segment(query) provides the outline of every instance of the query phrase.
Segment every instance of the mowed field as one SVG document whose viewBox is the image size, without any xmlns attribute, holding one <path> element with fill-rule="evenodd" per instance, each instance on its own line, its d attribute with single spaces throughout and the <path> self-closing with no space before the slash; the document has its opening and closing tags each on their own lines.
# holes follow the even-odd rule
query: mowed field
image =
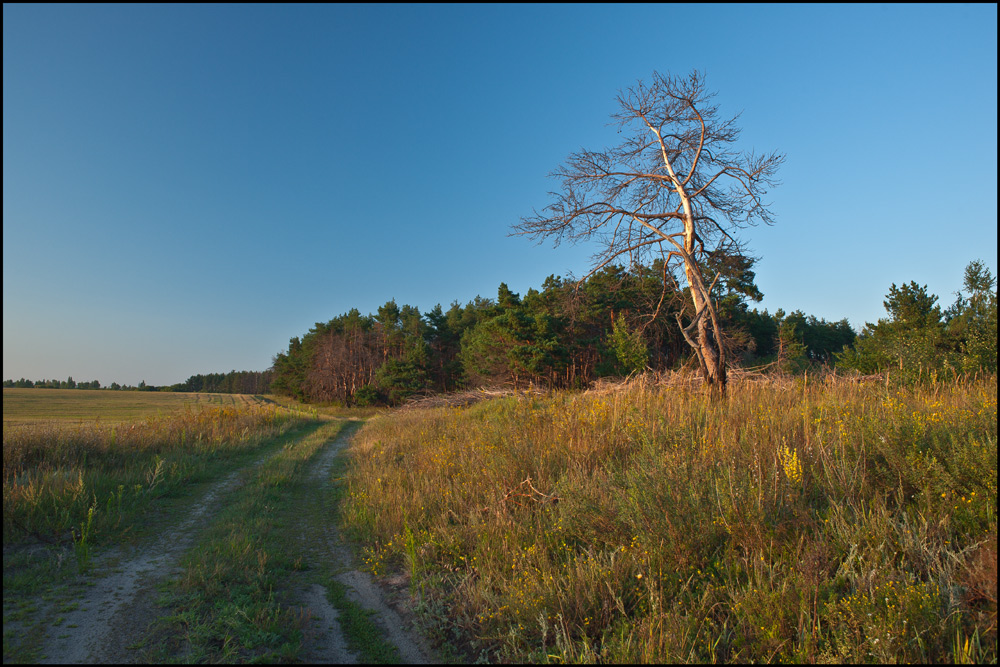
<svg viewBox="0 0 1000 667">
<path fill-rule="evenodd" d="M 221 394 L 95 390 L 3 388 L 3 425 L 14 424 L 20 425 L 33 424 L 49 426 L 69 426 L 98 422 L 106 424 L 128 422 L 209 406 L 245 406 L 263 403 L 263 399 L 254 396 Z"/>
</svg>

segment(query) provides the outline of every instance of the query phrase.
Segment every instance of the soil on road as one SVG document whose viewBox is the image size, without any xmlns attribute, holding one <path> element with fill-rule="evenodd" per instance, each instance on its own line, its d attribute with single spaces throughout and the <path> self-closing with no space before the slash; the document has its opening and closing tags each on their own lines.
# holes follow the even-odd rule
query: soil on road
<svg viewBox="0 0 1000 667">
<path fill-rule="evenodd" d="M 298 610 L 306 625 L 299 660 L 322 663 L 357 663 L 365 659 L 351 649 L 342 629 L 340 615 L 322 579 L 330 576 L 345 588 L 347 598 L 365 610 L 388 644 L 395 647 L 401 662 L 418 663 L 437 662 L 434 652 L 415 629 L 409 594 L 399 588 L 377 583 L 370 575 L 357 569 L 350 548 L 336 529 L 333 502 L 337 480 L 330 479 L 338 456 L 359 424 L 343 427 L 332 421 L 318 428 L 334 434 L 305 464 L 287 520 L 281 530 L 286 531 L 288 548 L 297 550 L 307 567 L 282 579 L 285 589 L 275 592 L 286 604 Z M 247 472 L 266 463 L 267 455 L 246 468 L 232 472 L 210 486 L 185 514 L 162 531 L 153 543 L 127 550 L 112 550 L 96 558 L 92 569 L 84 576 L 87 583 L 72 609 L 61 615 L 61 622 L 45 627 L 39 659 L 45 663 L 109 663 L 142 662 L 151 660 L 150 646 L 162 641 L 163 625 L 157 623 L 172 611 L 157 604 L 164 583 L 180 574 L 182 556 L 196 544 L 198 535 L 226 505 L 228 497 L 247 479 Z"/>
</svg>

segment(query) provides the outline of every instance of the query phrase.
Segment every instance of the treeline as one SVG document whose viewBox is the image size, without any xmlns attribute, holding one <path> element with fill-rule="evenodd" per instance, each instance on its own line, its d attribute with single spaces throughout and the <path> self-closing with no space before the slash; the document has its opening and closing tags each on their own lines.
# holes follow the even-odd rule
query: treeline
<svg viewBox="0 0 1000 667">
<path fill-rule="evenodd" d="M 397 404 L 412 394 L 495 384 L 557 388 L 585 387 L 599 377 L 625 375 L 637 371 L 675 368 L 689 361 L 690 349 L 678 328 L 678 320 L 687 326 L 685 291 L 666 275 L 673 288 L 664 291 L 664 266 L 656 264 L 631 270 L 611 265 L 580 282 L 549 276 L 539 290 L 531 289 L 522 297 L 501 283 L 495 300 L 478 297 L 464 306 L 455 301 L 446 312 L 439 304 L 423 315 L 416 307 L 388 302 L 372 315 L 361 315 L 357 309 L 315 326 L 274 357 L 272 391 L 308 401 L 331 401 L 350 405 Z M 770 363 L 832 363 L 834 355 L 853 343 L 856 336 L 846 319 L 832 323 L 800 312 L 770 314 L 749 308 L 749 302 L 763 298 L 754 283 L 751 259 L 729 256 L 709 268 L 721 275 L 713 290 L 732 357 L 747 365 Z"/>
<path fill-rule="evenodd" d="M 579 282 L 550 276 L 539 290 L 531 289 L 522 297 L 501 283 L 495 300 L 478 297 L 464 306 L 455 301 L 446 312 L 439 304 L 423 315 L 416 307 L 388 302 L 374 314 L 362 315 L 357 309 L 315 326 L 274 357 L 271 391 L 307 401 L 343 403 L 349 405 L 397 404 L 415 394 L 495 384 L 557 388 L 584 387 L 598 378 L 641 371 L 677 368 L 689 362 L 691 353 L 678 325 L 689 325 L 686 294 L 660 264 L 631 270 L 610 266 Z M 870 374 L 888 371 L 915 378 L 982 371 L 997 372 L 997 282 L 982 262 L 974 261 L 965 269 L 964 289 L 950 307 L 942 309 L 936 296 L 915 282 L 891 286 L 884 303 L 888 316 L 856 333 L 845 318 L 832 323 L 798 311 L 769 313 L 749 306 L 763 297 L 754 283 L 753 261 L 742 257 L 710 258 L 707 275 L 720 275 L 713 290 L 730 358 L 743 366 L 798 372 L 820 364 Z M 674 288 L 663 291 L 664 280 Z"/>
<path fill-rule="evenodd" d="M 273 374 L 272 370 L 260 371 L 237 371 L 233 370 L 228 373 L 214 373 L 193 375 L 184 382 L 170 386 L 168 390 L 178 392 L 230 393 L 237 394 L 266 394 L 271 392 L 271 382 Z"/>
<path fill-rule="evenodd" d="M 315 326 L 275 356 L 271 370 L 192 375 L 183 383 L 165 386 L 111 384 L 110 390 L 200 392 L 289 395 L 307 402 L 337 402 L 347 405 L 395 405 L 415 394 L 501 384 L 520 387 L 581 388 L 602 377 L 676 368 L 692 361 L 679 327 L 689 325 L 686 294 L 659 263 L 629 271 L 612 265 L 579 282 L 550 275 L 539 290 L 531 289 L 522 297 L 501 283 L 495 300 L 478 297 L 464 305 L 454 301 L 446 311 L 439 304 L 426 313 L 390 300 L 374 314 L 363 315 L 356 309 Z M 891 371 L 905 379 L 997 370 L 997 280 L 980 260 L 966 266 L 962 290 L 951 307 L 941 308 L 937 297 L 915 282 L 891 287 L 884 303 L 888 317 L 866 324 L 858 335 L 844 318 L 833 323 L 799 311 L 770 313 L 749 306 L 763 297 L 753 282 L 752 260 L 740 257 L 710 259 L 707 275 L 720 275 L 713 290 L 730 359 L 745 367 L 762 367 L 798 373 L 818 364 L 869 374 Z M 65 380 L 4 380 L 3 387 L 102 389 L 98 381 L 76 383 L 71 376 Z"/>
<path fill-rule="evenodd" d="M 3 387 L 8 388 L 41 388 L 64 389 L 101 389 L 100 381 L 95 380 L 88 382 L 75 382 L 71 375 L 65 380 L 42 380 L 34 381 L 23 378 L 16 380 L 9 379 L 3 381 Z"/>
<path fill-rule="evenodd" d="M 23 378 L 16 380 L 5 380 L 2 386 L 12 388 L 98 389 L 125 391 L 193 392 L 214 393 L 259 394 L 269 393 L 273 371 L 232 371 L 228 373 L 195 374 L 182 383 L 161 386 L 149 385 L 143 380 L 137 386 L 123 385 L 113 382 L 107 387 L 102 387 L 99 381 L 83 382 L 75 382 L 71 376 L 64 380 L 44 380 L 34 381 Z"/>
</svg>

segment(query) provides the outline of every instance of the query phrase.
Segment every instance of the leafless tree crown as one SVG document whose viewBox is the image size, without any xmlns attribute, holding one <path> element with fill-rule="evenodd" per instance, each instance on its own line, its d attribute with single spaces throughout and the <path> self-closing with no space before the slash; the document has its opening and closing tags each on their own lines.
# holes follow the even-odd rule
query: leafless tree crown
<svg viewBox="0 0 1000 667">
<path fill-rule="evenodd" d="M 785 156 L 774 153 L 764 155 L 734 150 L 740 131 L 736 124 L 740 114 L 722 120 L 700 73 L 695 72 L 684 78 L 654 73 L 651 85 L 641 82 L 616 96 L 620 108 L 612 116 L 625 138 L 622 144 L 600 152 L 584 150 L 571 154 L 565 164 L 551 173 L 563 186 L 550 205 L 514 226 L 515 232 L 539 240 L 597 240 L 600 249 L 595 257 L 595 270 L 617 260 L 633 265 L 657 256 L 680 260 L 688 251 L 700 255 L 707 250 L 740 251 L 737 230 L 762 222 L 774 222 L 763 198 Z M 685 198 L 690 205 L 692 229 L 685 240 Z"/>
<path fill-rule="evenodd" d="M 693 310 L 686 325 L 676 316 L 685 339 L 692 347 L 709 384 L 724 390 L 726 383 L 725 348 L 711 291 L 720 276 L 703 276 L 705 253 L 742 254 L 738 231 L 753 224 L 774 222 L 763 198 L 785 156 L 774 153 L 764 155 L 734 150 L 741 130 L 736 125 L 739 115 L 722 119 L 701 74 L 696 71 L 685 78 L 654 73 L 651 85 L 641 82 L 618 95 L 619 110 L 612 115 L 625 139 L 620 145 L 601 152 L 584 150 L 570 155 L 566 163 L 552 174 L 563 186 L 550 205 L 514 226 L 515 232 L 539 239 L 598 241 L 594 271 L 625 258 L 632 267 L 658 256 L 664 259 L 664 291 L 668 278 L 667 266 L 679 259 L 684 271 Z"/>
</svg>

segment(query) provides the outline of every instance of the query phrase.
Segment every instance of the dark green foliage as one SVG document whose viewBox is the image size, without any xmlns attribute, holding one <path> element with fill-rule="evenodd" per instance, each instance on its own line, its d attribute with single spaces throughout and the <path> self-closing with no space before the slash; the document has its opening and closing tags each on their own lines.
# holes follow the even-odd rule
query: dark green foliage
<svg viewBox="0 0 1000 667">
<path fill-rule="evenodd" d="M 287 353 L 279 353 L 274 357 L 272 368 L 274 372 L 274 378 L 272 384 L 272 391 L 279 394 L 289 395 L 301 400 L 306 398 L 304 391 L 304 380 L 310 355 L 297 336 L 290 339 Z"/>
<path fill-rule="evenodd" d="M 101 383 L 97 380 L 76 383 L 71 376 L 66 380 L 42 380 L 34 381 L 23 378 L 16 381 L 9 379 L 3 381 L 3 387 L 8 388 L 43 388 L 66 389 L 101 389 Z"/>
<path fill-rule="evenodd" d="M 963 284 L 964 291 L 968 296 L 960 292 L 956 302 L 946 314 L 949 330 L 953 339 L 959 341 L 962 369 L 968 372 L 979 370 L 995 372 L 997 368 L 997 303 L 996 280 L 982 261 L 977 260 L 966 266 Z"/>
<path fill-rule="evenodd" d="M 622 372 L 628 374 L 641 372 L 646 369 L 649 358 L 648 346 L 640 331 L 629 329 L 624 317 L 619 317 L 614 322 L 612 330 L 608 337 L 608 346 L 614 353 Z"/>
<path fill-rule="evenodd" d="M 814 316 L 806 316 L 802 311 L 796 310 L 785 316 L 779 308 L 775 315 L 778 326 L 778 337 L 780 342 L 783 337 L 787 344 L 801 345 L 801 356 L 807 362 L 819 362 L 826 363 L 832 361 L 834 354 L 853 343 L 857 336 L 846 319 L 835 322 L 828 322 L 824 319 L 818 319 Z"/>
<path fill-rule="evenodd" d="M 427 388 L 429 381 L 424 362 L 404 359 L 390 359 L 377 370 L 375 376 L 375 386 L 389 404 L 398 404 L 408 397 Z M 426 355 L 421 355 L 422 359 L 426 359 Z"/>
<path fill-rule="evenodd" d="M 663 371 L 689 362 L 690 350 L 679 332 L 677 321 L 688 324 L 687 295 L 660 261 L 629 270 L 612 264 L 579 281 L 549 275 L 540 290 L 529 289 L 522 297 L 502 282 L 495 300 L 478 297 L 464 305 L 454 301 L 446 311 L 440 304 L 422 315 L 417 308 L 389 301 L 373 315 L 363 316 L 356 309 L 315 327 L 274 358 L 272 391 L 306 400 L 362 405 L 396 405 L 416 394 L 488 385 L 582 388 L 601 376 L 622 376 L 647 368 Z M 868 374 L 898 367 L 928 370 L 948 364 L 959 370 L 996 366 L 996 283 L 980 262 L 967 269 L 966 292 L 952 308 L 942 313 L 935 297 L 915 283 L 892 287 L 885 303 L 891 318 L 867 327 L 859 338 L 846 319 L 830 322 L 799 311 L 770 313 L 749 308 L 748 303 L 760 299 L 751 257 L 711 255 L 706 262 L 705 275 L 718 275 L 713 292 L 730 355 L 751 367 L 777 362 L 777 368 L 794 373 L 835 362 Z"/>
<path fill-rule="evenodd" d="M 748 337 L 744 354 L 747 361 L 753 358 L 766 358 L 775 354 L 777 350 L 778 332 L 778 317 L 770 315 L 767 310 L 761 311 L 754 309 L 738 314 L 735 318 L 740 330 L 746 333 Z"/>
<path fill-rule="evenodd" d="M 986 370 L 997 372 L 996 280 L 981 261 L 973 261 L 965 270 L 964 288 L 969 297 L 960 292 L 955 303 L 943 313 L 937 302 L 938 297 L 928 292 L 926 287 L 913 282 L 898 287 L 892 284 L 884 302 L 888 317 L 881 319 L 875 324 L 867 323 L 854 346 L 836 354 L 838 365 L 867 373 L 876 373 L 892 369 L 905 377 L 917 378 L 930 373 Z"/>
<path fill-rule="evenodd" d="M 376 406 L 380 404 L 382 399 L 377 389 L 373 386 L 369 384 L 361 387 L 353 393 L 353 405 L 360 407 Z"/>
<path fill-rule="evenodd" d="M 794 373 L 800 373 L 808 367 L 807 348 L 803 341 L 803 334 L 799 325 L 804 322 L 804 318 L 794 317 L 802 314 L 797 311 L 788 317 L 783 317 L 783 312 L 780 308 L 774 316 L 778 323 L 777 332 L 777 361 L 781 370 Z"/>
<path fill-rule="evenodd" d="M 189 392 L 252 394 L 265 394 L 271 392 L 271 383 L 273 371 L 256 372 L 252 371 L 238 371 L 233 370 L 228 373 L 199 374 L 190 377 L 183 383 L 175 384 L 170 387 L 170 391 Z"/>
<path fill-rule="evenodd" d="M 326 323 L 317 323 L 304 337 L 291 339 L 288 349 L 275 356 L 271 391 L 305 400 L 372 405 L 395 405 L 423 391 L 451 391 L 465 387 L 494 384 L 556 388 L 584 386 L 603 375 L 624 375 L 647 367 L 666 368 L 686 360 L 688 349 L 676 328 L 675 314 L 683 299 L 672 277 L 664 273 L 662 262 L 630 271 L 611 265 L 578 282 L 551 275 L 539 290 L 530 289 L 523 297 L 501 283 L 495 300 L 478 297 L 463 306 L 455 301 L 446 312 L 439 304 L 423 315 L 415 307 L 388 302 L 373 315 L 363 316 L 355 309 Z M 745 313 L 744 295 L 758 295 L 748 259 L 722 266 L 726 279 L 719 282 L 719 295 L 734 313 Z M 613 331 L 613 319 L 621 327 L 617 336 Z"/>
<path fill-rule="evenodd" d="M 716 298 L 737 297 L 757 302 L 763 300 L 763 295 L 755 283 L 755 272 L 751 269 L 756 260 L 746 256 L 714 252 L 708 254 L 706 263 L 707 275 L 720 275 L 713 294 Z"/>
<path fill-rule="evenodd" d="M 461 340 L 459 359 L 464 369 L 467 380 L 475 384 L 490 384 L 501 378 L 517 386 L 525 382 L 542 383 L 552 386 L 558 382 L 558 376 L 565 369 L 566 350 L 559 340 L 562 322 L 544 312 L 532 313 L 521 301 L 519 295 L 512 293 L 504 283 L 498 289 L 498 299 L 491 316 L 486 316 L 474 327 L 466 331 Z"/>
</svg>

